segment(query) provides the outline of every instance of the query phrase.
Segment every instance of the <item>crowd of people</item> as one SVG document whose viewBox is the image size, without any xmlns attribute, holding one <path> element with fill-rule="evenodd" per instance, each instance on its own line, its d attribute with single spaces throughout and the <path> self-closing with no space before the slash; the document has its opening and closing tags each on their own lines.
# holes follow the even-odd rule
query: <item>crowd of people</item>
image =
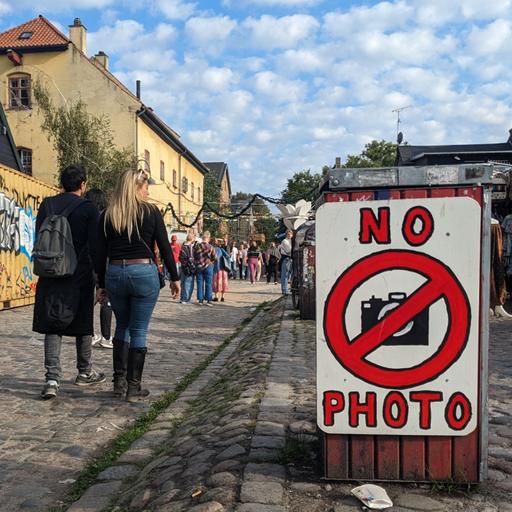
<svg viewBox="0 0 512 512">
<path fill-rule="evenodd" d="M 230 279 L 245 279 L 253 285 L 266 273 L 266 282 L 277 284 L 279 274 L 282 294 L 287 295 L 291 270 L 292 232 L 288 231 L 278 247 L 274 241 L 263 251 L 256 241 L 229 244 L 228 238 L 214 239 L 207 230 L 198 238 L 190 231 L 182 245 L 173 234 L 170 242 L 161 212 L 148 201 L 148 174 L 142 170 L 127 170 L 119 178 L 108 203 L 100 190 L 94 189 L 86 192 L 87 174 L 80 165 L 70 165 L 61 172 L 62 193 L 43 200 L 36 219 L 36 240 L 34 248 L 34 270 L 39 277 L 34 310 L 33 330 L 44 335 L 45 382 L 41 395 L 45 400 L 58 396 L 62 374 L 60 355 L 63 335 L 76 338 L 76 362 L 78 373 L 74 383 L 79 386 L 95 385 L 106 381 L 105 375 L 92 367 L 92 349 L 94 345 L 113 350 L 113 391 L 115 397 L 123 397 L 130 402 L 143 400 L 150 392 L 142 387 L 142 377 L 147 351 L 147 334 L 149 323 L 161 289 L 168 281 L 173 297 L 185 305 L 192 304 L 195 286 L 198 305 L 212 306 L 214 302 L 225 302 Z M 100 304 L 100 334 L 94 337 L 93 316 L 95 302 Z M 116 318 L 115 332 L 111 333 L 112 313 Z"/>
</svg>

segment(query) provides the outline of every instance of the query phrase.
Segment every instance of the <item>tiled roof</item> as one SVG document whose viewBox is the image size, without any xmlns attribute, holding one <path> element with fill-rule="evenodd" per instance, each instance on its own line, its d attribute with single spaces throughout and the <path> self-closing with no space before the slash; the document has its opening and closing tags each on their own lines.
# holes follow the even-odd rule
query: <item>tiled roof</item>
<svg viewBox="0 0 512 512">
<path fill-rule="evenodd" d="M 206 167 L 210 170 L 210 172 L 215 179 L 218 185 L 220 186 L 225 175 L 227 179 L 229 191 L 231 196 L 231 187 L 230 180 L 229 171 L 227 163 L 223 162 L 205 162 Z"/>
<path fill-rule="evenodd" d="M 41 15 L 36 18 L 4 32 L 0 33 L 0 48 L 9 49 L 21 49 L 29 47 L 42 47 L 64 45 L 69 44 L 69 39 L 65 36 L 45 18 Z M 33 32 L 29 38 L 20 39 L 21 34 Z"/>
</svg>

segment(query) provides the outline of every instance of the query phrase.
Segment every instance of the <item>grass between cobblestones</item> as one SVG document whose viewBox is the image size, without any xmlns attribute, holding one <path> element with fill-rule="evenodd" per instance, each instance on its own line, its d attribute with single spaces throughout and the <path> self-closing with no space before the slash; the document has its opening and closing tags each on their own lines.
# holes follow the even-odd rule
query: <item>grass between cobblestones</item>
<svg viewBox="0 0 512 512">
<path fill-rule="evenodd" d="M 112 441 L 103 455 L 88 464 L 80 474 L 62 505 L 51 507 L 47 512 L 62 512 L 74 502 L 78 500 L 95 481 L 97 476 L 104 470 L 113 465 L 118 458 L 138 439 L 146 433 L 161 413 L 165 411 L 171 404 L 177 400 L 183 391 L 196 380 L 199 376 L 209 365 L 239 334 L 257 315 L 261 311 L 268 306 L 270 302 L 261 302 L 249 316 L 242 320 L 240 326 L 229 336 L 208 356 L 198 365 L 188 373 L 179 381 L 174 390 L 166 393 L 157 401 L 153 404 L 147 412 L 137 418 L 133 424 L 121 433 Z M 169 430 L 170 434 L 178 427 L 181 421 L 177 419 Z M 279 298 L 272 303 L 279 302 Z"/>
</svg>

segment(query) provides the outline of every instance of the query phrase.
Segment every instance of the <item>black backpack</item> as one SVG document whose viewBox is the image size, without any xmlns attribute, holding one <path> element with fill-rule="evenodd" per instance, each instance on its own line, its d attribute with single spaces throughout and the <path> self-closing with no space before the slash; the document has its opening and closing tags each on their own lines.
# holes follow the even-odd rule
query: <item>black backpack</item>
<svg viewBox="0 0 512 512">
<path fill-rule="evenodd" d="M 73 275 L 76 269 L 78 263 L 78 259 L 73 242 L 71 228 L 68 219 L 69 215 L 79 206 L 86 201 L 76 201 L 65 209 L 59 214 L 52 213 L 49 201 L 47 202 L 48 214 L 44 220 L 37 234 L 33 252 L 34 273 L 40 277 L 47 278 L 65 278 Z"/>
<path fill-rule="evenodd" d="M 194 250 L 192 245 L 189 246 L 183 243 L 182 251 L 187 251 L 189 253 L 186 261 L 182 265 L 181 269 L 183 273 L 187 276 L 192 276 L 197 273 L 197 269 L 194 257 Z"/>
</svg>

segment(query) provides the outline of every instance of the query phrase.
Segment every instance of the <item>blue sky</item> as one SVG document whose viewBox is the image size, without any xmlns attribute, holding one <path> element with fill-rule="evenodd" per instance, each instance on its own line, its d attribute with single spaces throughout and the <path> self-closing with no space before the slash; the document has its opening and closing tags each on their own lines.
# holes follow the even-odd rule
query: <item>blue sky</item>
<svg viewBox="0 0 512 512">
<path fill-rule="evenodd" d="M 230 0 L 204 1 L 172 0 L 38 0 L 0 0 L 0 28 L 4 30 L 42 13 L 65 31 L 75 17 L 80 17 L 88 30 L 88 54 L 103 50 L 110 56 L 110 69 L 133 90 L 136 78 L 142 80 L 142 99 L 181 134 L 182 139 L 201 160 L 226 160 L 230 167 L 233 189 L 277 195 L 294 171 L 310 168 L 318 171 L 324 164 L 333 164 L 335 157 L 359 152 L 372 139 L 395 140 L 397 119 L 392 109 L 412 105 L 402 115 L 404 139 L 412 144 L 456 143 L 505 141 L 512 126 L 511 92 L 512 74 L 512 0 L 401 0 L 378 2 L 315 0 Z"/>
</svg>

